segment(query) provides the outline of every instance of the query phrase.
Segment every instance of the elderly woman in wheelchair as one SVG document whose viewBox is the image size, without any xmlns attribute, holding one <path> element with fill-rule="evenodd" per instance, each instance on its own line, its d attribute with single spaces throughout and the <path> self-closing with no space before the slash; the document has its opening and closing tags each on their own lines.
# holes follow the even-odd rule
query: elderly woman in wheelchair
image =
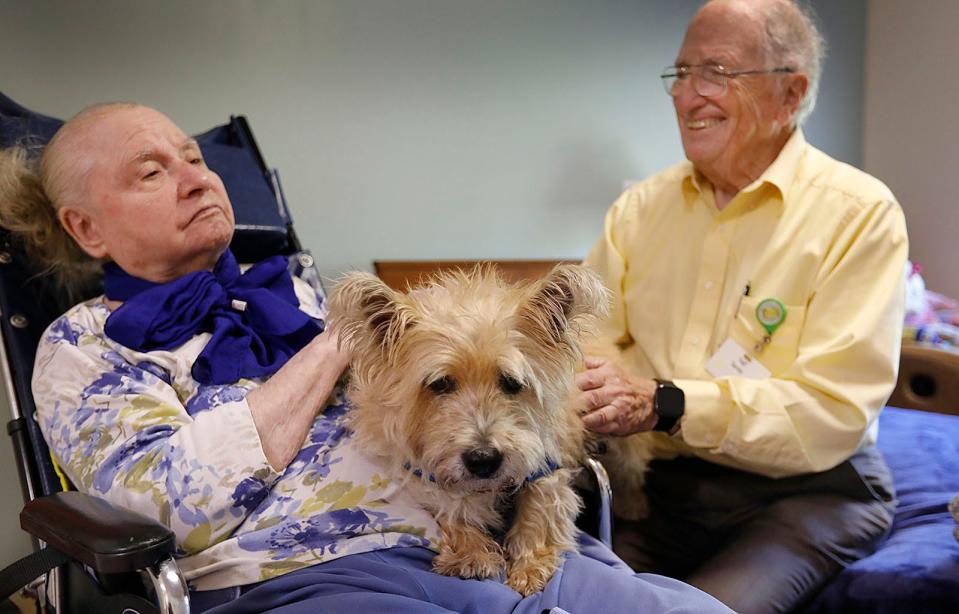
<svg viewBox="0 0 959 614">
<path fill-rule="evenodd" d="M 415 501 L 409 500 L 354 448 L 345 421 L 349 406 L 338 384 L 351 358 L 324 323 L 324 306 L 312 290 L 291 277 L 281 256 L 264 260 L 242 274 L 228 247 L 235 227 L 230 201 L 221 179 L 206 166 L 197 144 L 158 111 L 131 103 L 89 107 L 64 125 L 36 161 L 21 149 L 5 150 L 0 159 L 0 222 L 22 238 L 33 257 L 62 272 L 65 283 L 78 283 L 78 271 L 103 268 L 103 295 L 75 306 L 49 326 L 38 348 L 33 384 L 38 420 L 54 456 L 76 488 L 157 520 L 175 531 L 178 564 L 190 584 L 191 611 L 538 612 L 554 607 L 572 612 L 723 611 L 722 605 L 687 585 L 657 576 L 635 575 L 605 547 L 586 535 L 543 591 L 525 598 L 500 582 L 444 577 L 429 569 L 439 531 L 432 517 Z"/>
</svg>

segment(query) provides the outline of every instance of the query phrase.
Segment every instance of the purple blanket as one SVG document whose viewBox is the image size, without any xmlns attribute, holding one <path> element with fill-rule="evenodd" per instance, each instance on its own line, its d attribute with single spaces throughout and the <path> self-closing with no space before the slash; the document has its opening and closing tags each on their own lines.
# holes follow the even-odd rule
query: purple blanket
<svg viewBox="0 0 959 614">
<path fill-rule="evenodd" d="M 885 543 L 872 555 L 851 565 L 823 590 L 809 608 L 808 612 L 879 613 L 959 613 L 959 544 L 953 535 L 956 525 L 947 508 L 949 502 L 959 491 L 959 417 L 889 407 L 881 413 L 878 446 L 882 451 L 894 477 L 899 503 L 891 533 Z"/>
</svg>

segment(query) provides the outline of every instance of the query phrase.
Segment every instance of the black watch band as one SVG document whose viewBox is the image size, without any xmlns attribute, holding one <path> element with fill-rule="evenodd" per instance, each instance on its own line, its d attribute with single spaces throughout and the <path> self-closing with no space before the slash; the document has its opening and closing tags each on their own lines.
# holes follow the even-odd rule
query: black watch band
<svg viewBox="0 0 959 614">
<path fill-rule="evenodd" d="M 672 430 L 684 413 L 685 407 L 685 397 L 683 391 L 668 380 L 656 379 L 657 387 L 653 399 L 653 409 L 658 418 L 654 430 L 668 432 Z"/>
</svg>

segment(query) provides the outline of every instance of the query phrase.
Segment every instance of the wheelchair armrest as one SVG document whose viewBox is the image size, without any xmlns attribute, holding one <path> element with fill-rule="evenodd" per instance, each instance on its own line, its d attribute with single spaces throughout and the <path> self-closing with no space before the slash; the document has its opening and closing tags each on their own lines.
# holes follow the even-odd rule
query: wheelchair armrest
<svg viewBox="0 0 959 614">
<path fill-rule="evenodd" d="M 170 529 L 143 515 L 114 505 L 102 499 L 78 492 L 62 492 L 32 500 L 26 504 L 20 514 L 21 527 L 50 546 L 86 565 L 98 572 L 108 574 L 132 572 L 157 565 L 160 561 L 171 556 L 175 548 L 174 533 Z"/>
</svg>

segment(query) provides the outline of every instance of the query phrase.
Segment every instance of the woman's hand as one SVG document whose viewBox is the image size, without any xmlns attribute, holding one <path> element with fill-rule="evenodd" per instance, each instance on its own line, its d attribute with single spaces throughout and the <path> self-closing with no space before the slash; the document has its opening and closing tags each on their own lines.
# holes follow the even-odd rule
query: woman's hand
<svg viewBox="0 0 959 614">
<path fill-rule="evenodd" d="M 338 380 L 350 362 L 351 354 L 346 345 L 339 343 L 338 334 L 333 330 L 329 329 L 318 336 L 294 356 L 264 384 L 247 395 L 246 399 L 253 417 L 265 456 L 275 471 L 282 472 L 301 448 L 316 415 L 324 406 Z"/>
<path fill-rule="evenodd" d="M 576 384 L 582 392 L 580 396 L 583 405 L 588 410 L 583 418 L 584 426 L 597 433 L 624 436 L 639 432 L 652 430 L 658 421 L 653 409 L 653 396 L 656 390 L 655 380 L 632 377 L 605 358 L 586 357 L 585 363 L 586 370 L 576 375 Z"/>
</svg>

